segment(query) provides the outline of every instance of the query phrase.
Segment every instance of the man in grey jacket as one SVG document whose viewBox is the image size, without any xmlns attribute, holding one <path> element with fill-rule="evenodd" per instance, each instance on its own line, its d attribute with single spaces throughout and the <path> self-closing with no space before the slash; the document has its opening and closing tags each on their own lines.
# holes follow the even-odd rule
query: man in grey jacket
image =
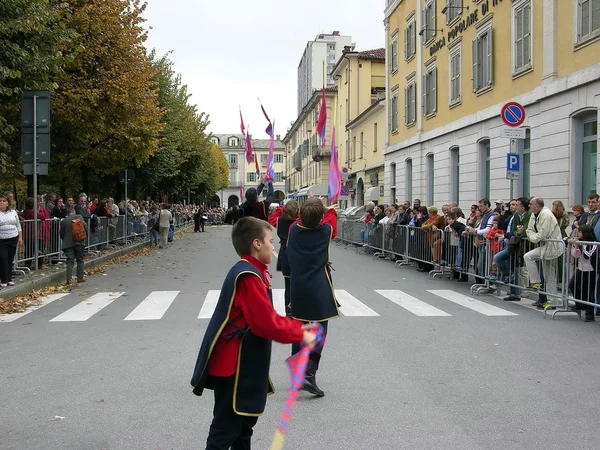
<svg viewBox="0 0 600 450">
<path fill-rule="evenodd" d="M 62 249 L 65 253 L 67 258 L 66 283 L 70 285 L 72 277 L 74 262 L 77 261 L 77 268 L 76 273 L 78 282 L 84 282 L 84 252 L 87 239 L 79 242 L 74 242 L 72 235 L 72 228 L 73 220 L 80 219 L 87 233 L 89 233 L 86 221 L 84 220 L 82 216 L 73 212 L 72 210 L 68 216 L 61 220 L 60 225 L 60 237 L 62 241 Z"/>
</svg>

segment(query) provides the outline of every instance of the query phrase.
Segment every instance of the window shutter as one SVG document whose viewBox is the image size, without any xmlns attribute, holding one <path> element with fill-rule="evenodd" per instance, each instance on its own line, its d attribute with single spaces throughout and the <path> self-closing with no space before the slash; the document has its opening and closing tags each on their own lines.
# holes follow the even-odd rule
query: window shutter
<svg viewBox="0 0 600 450">
<path fill-rule="evenodd" d="M 446 14 L 446 22 L 447 24 L 451 22 L 452 18 L 452 13 L 453 9 L 449 7 L 453 6 L 452 4 L 452 0 L 446 0 L 446 1 L 445 5 L 447 9 Z"/>
<path fill-rule="evenodd" d="M 428 30 L 427 32 L 428 27 L 427 23 L 428 17 L 427 12 L 427 8 L 422 9 L 422 27 L 421 27 L 423 31 L 422 38 L 423 43 L 427 42 Z"/>
<path fill-rule="evenodd" d="M 580 4 L 581 16 L 581 28 L 580 37 L 584 37 L 590 34 L 590 21 L 591 9 L 590 0 L 582 0 Z"/>
<path fill-rule="evenodd" d="M 410 87 L 406 87 L 408 88 L 405 88 L 405 106 L 404 111 L 405 121 L 405 125 L 407 125 L 410 123 L 409 120 L 409 91 Z"/>
<path fill-rule="evenodd" d="M 515 9 L 515 27 L 514 58 L 514 68 L 517 69 L 522 67 L 524 58 L 523 57 L 524 45 L 523 47 L 524 27 L 524 8 Z"/>
<path fill-rule="evenodd" d="M 459 52 L 455 55 L 455 81 L 456 85 L 455 96 L 455 100 L 459 100 L 461 96 L 461 60 L 462 52 L 463 51 Z"/>
<path fill-rule="evenodd" d="M 591 23 L 591 28 L 590 32 L 593 33 L 599 30 L 600 30 L 600 0 L 593 0 L 593 2 L 591 8 L 591 14 L 592 18 Z"/>
<path fill-rule="evenodd" d="M 479 84 L 478 80 L 479 76 L 478 61 L 478 43 L 479 39 L 478 37 L 473 40 L 472 44 L 473 66 L 473 92 L 477 92 L 479 88 Z"/>
<path fill-rule="evenodd" d="M 422 87 L 423 91 L 422 106 L 422 114 L 425 115 L 427 114 L 427 75 L 423 76 L 423 83 Z"/>
<path fill-rule="evenodd" d="M 412 36 L 411 41 L 411 56 L 415 54 L 416 52 L 416 22 L 413 22 L 411 25 L 411 32 Z"/>
<path fill-rule="evenodd" d="M 487 32 L 488 36 L 488 54 L 483 56 L 488 58 L 488 69 L 489 67 L 488 76 L 488 80 L 484 80 L 488 86 L 491 86 L 493 82 L 493 53 L 494 55 L 493 48 L 493 29 L 489 28 L 491 29 Z"/>
<path fill-rule="evenodd" d="M 430 36 L 431 38 L 435 36 L 436 36 L 437 31 L 435 31 L 436 25 L 436 15 L 435 0 L 433 0 L 433 1 L 430 5 L 429 9 L 430 17 L 430 25 L 432 26 L 428 27 L 432 30 Z"/>
<path fill-rule="evenodd" d="M 531 62 L 531 4 L 527 4 L 523 9 L 523 65 L 529 65 Z M 597 2 L 600 4 L 600 1 Z"/>
<path fill-rule="evenodd" d="M 409 33 L 409 27 L 407 27 L 404 31 L 404 59 L 407 60 L 409 56 L 409 37 L 408 39 Z"/>
<path fill-rule="evenodd" d="M 432 104 L 432 108 L 431 112 L 436 112 L 437 110 L 437 68 L 434 68 L 431 75 L 432 78 L 431 83 L 432 87 L 431 92 L 432 97 L 431 100 Z"/>
<path fill-rule="evenodd" d="M 392 57 L 393 51 L 393 44 L 390 44 L 388 52 L 388 67 L 390 74 L 392 71 L 392 67 L 393 55 Z"/>
</svg>

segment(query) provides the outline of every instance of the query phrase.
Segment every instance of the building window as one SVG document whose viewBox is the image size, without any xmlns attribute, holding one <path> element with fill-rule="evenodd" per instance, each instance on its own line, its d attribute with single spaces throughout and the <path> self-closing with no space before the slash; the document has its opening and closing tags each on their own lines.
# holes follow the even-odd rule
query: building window
<svg viewBox="0 0 600 450">
<path fill-rule="evenodd" d="M 462 11 L 462 0 L 446 0 L 446 23 L 449 24 L 451 23 L 461 15 Z"/>
<path fill-rule="evenodd" d="M 478 179 L 480 180 L 479 185 L 479 198 L 490 198 L 491 172 L 490 144 L 490 140 L 486 139 L 479 142 L 479 155 L 480 167 Z"/>
<path fill-rule="evenodd" d="M 424 114 L 426 117 L 435 114 L 437 107 L 437 69 L 434 67 L 426 68 L 426 72 L 423 78 L 423 85 L 424 89 L 423 96 L 423 104 Z"/>
<path fill-rule="evenodd" d="M 434 154 L 428 154 L 426 159 L 427 183 L 427 205 L 429 206 L 434 205 L 434 191 L 435 181 L 434 158 Z"/>
<path fill-rule="evenodd" d="M 352 145 L 352 160 L 355 161 L 356 159 L 356 136 L 353 136 Z"/>
<path fill-rule="evenodd" d="M 267 165 L 268 159 L 268 155 L 266 154 L 261 154 L 260 157 L 260 162 L 262 166 L 266 167 Z"/>
<path fill-rule="evenodd" d="M 247 181 L 248 183 L 252 183 L 256 182 L 256 173 L 252 172 L 248 172 L 250 173 L 247 173 Z"/>
<path fill-rule="evenodd" d="M 531 171 L 531 158 L 530 160 L 531 152 L 531 133 L 530 129 L 526 129 L 526 139 L 521 141 L 522 142 L 521 163 L 521 186 L 522 196 L 529 198 L 531 195 L 530 189 Z"/>
<path fill-rule="evenodd" d="M 414 82 L 410 82 L 405 90 L 405 124 L 408 126 L 413 125 L 416 121 L 416 83 Z"/>
<path fill-rule="evenodd" d="M 405 60 L 408 61 L 412 59 L 416 53 L 416 24 L 413 18 L 407 25 L 404 34 L 404 46 Z"/>
<path fill-rule="evenodd" d="M 412 195 L 413 197 L 412 188 L 412 179 L 413 175 L 412 166 L 412 159 L 407 159 L 406 162 L 405 186 L 406 195 L 405 197 L 408 201 L 412 201 Z"/>
<path fill-rule="evenodd" d="M 361 132 L 360 137 L 360 149 L 359 153 L 360 155 L 360 159 L 362 159 L 364 155 L 363 153 L 364 145 L 364 134 L 365 133 Z"/>
<path fill-rule="evenodd" d="M 595 118 L 583 123 L 582 155 L 583 157 L 582 200 L 585 200 L 591 194 L 597 193 L 597 119 Z"/>
<path fill-rule="evenodd" d="M 396 165 L 397 164 L 394 163 L 390 164 L 390 186 L 393 188 L 397 187 L 396 186 Z"/>
<path fill-rule="evenodd" d="M 229 146 L 231 147 L 235 147 L 239 145 L 238 139 L 236 138 L 230 138 L 229 141 Z"/>
<path fill-rule="evenodd" d="M 237 185 L 238 183 L 238 175 L 236 170 L 230 170 L 230 185 L 233 186 Z"/>
<path fill-rule="evenodd" d="M 393 133 L 398 131 L 398 91 L 396 90 L 392 93 L 392 97 L 390 101 L 390 129 Z"/>
<path fill-rule="evenodd" d="M 274 156 L 274 163 L 283 163 L 284 157 L 284 155 L 280 153 L 276 153 Z"/>
<path fill-rule="evenodd" d="M 377 152 L 378 140 L 377 136 L 378 130 L 378 124 L 376 123 L 374 123 L 374 131 L 373 138 L 374 144 L 373 151 L 376 152 Z"/>
<path fill-rule="evenodd" d="M 238 166 L 237 165 L 238 158 L 236 154 L 229 154 L 228 158 L 230 167 Z"/>
<path fill-rule="evenodd" d="M 450 106 L 454 105 L 461 102 L 461 50 L 460 46 L 457 50 L 450 53 L 450 71 L 449 69 L 450 77 Z"/>
<path fill-rule="evenodd" d="M 436 35 L 436 0 L 429 0 L 426 5 L 422 12 L 423 18 L 422 20 L 423 26 L 422 34 L 423 38 L 423 44 L 425 45 L 429 43 Z"/>
<path fill-rule="evenodd" d="M 600 0 L 578 0 L 578 42 L 586 41 L 600 34 Z"/>
<path fill-rule="evenodd" d="M 514 63 L 514 73 L 516 74 L 531 67 L 532 44 L 531 33 L 532 24 L 531 5 L 529 0 L 522 3 L 514 8 L 514 25 L 513 29 L 514 39 L 513 53 Z M 600 6 L 600 0 L 598 2 Z"/>
<path fill-rule="evenodd" d="M 473 43 L 473 91 L 476 92 L 486 89 L 492 86 L 493 63 L 493 42 L 492 38 L 493 34 L 493 30 L 491 28 L 477 36 Z"/>
<path fill-rule="evenodd" d="M 450 201 L 458 203 L 460 202 L 459 193 L 460 195 L 460 151 L 459 147 L 455 147 L 450 149 L 451 178 L 451 187 L 450 191 L 451 195 Z"/>
<path fill-rule="evenodd" d="M 390 68 L 390 73 L 395 73 L 398 69 L 398 33 L 396 32 L 392 37 L 392 42 L 390 46 L 390 60 L 389 64 Z"/>
<path fill-rule="evenodd" d="M 219 138 L 217 137 L 212 137 L 211 140 L 212 143 L 216 145 L 219 145 Z"/>
<path fill-rule="evenodd" d="M 275 182 L 282 182 L 283 178 L 283 173 L 281 172 L 275 172 Z"/>
</svg>

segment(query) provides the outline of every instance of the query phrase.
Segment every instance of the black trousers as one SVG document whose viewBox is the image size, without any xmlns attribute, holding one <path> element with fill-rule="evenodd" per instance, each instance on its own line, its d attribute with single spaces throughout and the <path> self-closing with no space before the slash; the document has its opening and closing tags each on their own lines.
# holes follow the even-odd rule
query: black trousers
<svg viewBox="0 0 600 450">
<path fill-rule="evenodd" d="M 288 317 L 292 317 L 292 313 L 290 303 L 291 302 L 290 295 L 291 288 L 290 285 L 290 277 L 288 276 L 284 276 L 285 287 L 284 294 L 285 310 L 287 318 Z"/>
<path fill-rule="evenodd" d="M 206 450 L 240 450 L 251 450 L 251 439 L 253 432 L 253 427 L 257 424 L 258 417 L 241 416 L 235 413 L 233 409 L 233 396 L 235 375 L 230 377 L 211 377 L 211 382 L 214 389 L 214 398 L 215 402 L 213 412 L 213 420 L 210 427 Z"/>
<path fill-rule="evenodd" d="M 12 281 L 12 277 L 13 263 L 16 252 L 17 247 L 18 237 L 13 237 L 15 238 L 0 239 L 0 283 L 7 283 Z"/>
</svg>

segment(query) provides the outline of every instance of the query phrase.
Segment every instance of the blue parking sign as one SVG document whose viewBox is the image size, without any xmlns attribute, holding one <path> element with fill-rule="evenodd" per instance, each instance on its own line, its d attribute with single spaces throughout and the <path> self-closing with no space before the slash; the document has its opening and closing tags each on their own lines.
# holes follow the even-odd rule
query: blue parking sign
<svg viewBox="0 0 600 450">
<path fill-rule="evenodd" d="M 508 153 L 507 156 L 507 170 L 509 171 L 513 171 L 518 172 L 520 169 L 520 155 L 518 154 L 512 153 Z"/>
</svg>

